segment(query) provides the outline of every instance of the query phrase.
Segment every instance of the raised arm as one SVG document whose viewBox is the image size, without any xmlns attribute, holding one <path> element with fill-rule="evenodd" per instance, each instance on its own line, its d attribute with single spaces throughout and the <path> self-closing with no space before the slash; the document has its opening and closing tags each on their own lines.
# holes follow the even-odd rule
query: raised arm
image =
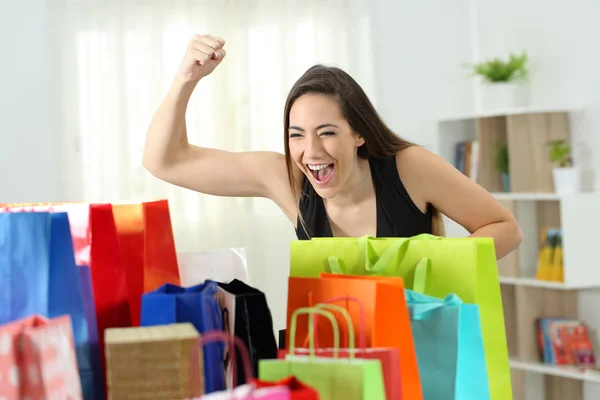
<svg viewBox="0 0 600 400">
<path fill-rule="evenodd" d="M 191 39 L 179 71 L 169 91 L 154 116 L 147 134 L 143 158 L 143 164 L 146 169 L 158 178 L 173 184 L 210 195 L 242 197 L 263 197 L 270 198 L 287 210 L 292 211 L 291 196 L 283 154 L 272 152 L 231 152 L 218 149 L 200 147 L 189 144 L 187 136 L 185 116 L 190 98 L 198 82 L 209 74 L 222 62 L 225 55 L 224 40 L 208 35 L 197 35 Z"/>
</svg>

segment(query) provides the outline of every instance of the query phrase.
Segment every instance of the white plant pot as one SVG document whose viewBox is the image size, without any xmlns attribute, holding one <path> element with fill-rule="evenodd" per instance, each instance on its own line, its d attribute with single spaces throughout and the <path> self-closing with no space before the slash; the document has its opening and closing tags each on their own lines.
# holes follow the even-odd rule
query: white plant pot
<svg viewBox="0 0 600 400">
<path fill-rule="evenodd" d="M 484 112 L 488 111 L 503 110 L 524 107 L 528 105 L 528 85 L 524 82 L 508 82 L 506 83 L 483 83 L 481 90 L 482 109 Z"/>
<path fill-rule="evenodd" d="M 553 173 L 555 192 L 560 195 L 565 195 L 577 193 L 580 191 L 580 177 L 579 168 L 575 166 L 572 167 L 554 168 Z"/>
</svg>

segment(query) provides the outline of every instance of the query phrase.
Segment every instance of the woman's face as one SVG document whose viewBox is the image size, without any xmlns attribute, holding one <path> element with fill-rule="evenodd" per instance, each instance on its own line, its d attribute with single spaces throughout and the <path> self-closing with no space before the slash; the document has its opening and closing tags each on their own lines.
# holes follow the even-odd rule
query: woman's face
<svg viewBox="0 0 600 400">
<path fill-rule="evenodd" d="M 348 123 L 342 116 L 337 102 L 333 97 L 317 94 L 306 94 L 298 98 L 291 107 L 289 118 L 290 124 L 288 128 L 290 154 L 292 159 L 310 180 L 317 193 L 324 199 L 329 199 L 337 195 L 347 182 L 352 173 L 357 161 L 357 148 L 364 144 L 364 140 L 360 136 L 353 132 Z"/>
</svg>

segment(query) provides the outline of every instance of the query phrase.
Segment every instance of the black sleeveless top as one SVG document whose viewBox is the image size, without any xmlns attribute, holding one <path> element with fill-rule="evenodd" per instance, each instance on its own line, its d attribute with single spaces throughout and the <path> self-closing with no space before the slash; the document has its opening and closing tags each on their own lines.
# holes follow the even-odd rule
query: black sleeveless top
<svg viewBox="0 0 600 400">
<path fill-rule="evenodd" d="M 376 196 L 377 222 L 377 237 L 409 237 L 424 233 L 432 234 L 432 212 L 429 206 L 425 214 L 414 204 L 403 184 L 398 173 L 395 156 L 384 158 L 371 158 L 369 163 Z M 329 237 L 333 236 L 322 198 L 317 194 L 309 180 L 305 177 L 303 182 L 302 195 L 299 204 L 300 213 L 304 220 L 309 236 L 305 231 L 298 217 L 296 233 L 299 240 L 306 240 L 312 237 Z"/>
</svg>

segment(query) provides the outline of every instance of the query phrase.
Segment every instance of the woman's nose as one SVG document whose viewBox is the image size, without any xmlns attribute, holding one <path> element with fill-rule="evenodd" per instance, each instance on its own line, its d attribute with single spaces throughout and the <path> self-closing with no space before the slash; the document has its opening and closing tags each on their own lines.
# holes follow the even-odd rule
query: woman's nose
<svg viewBox="0 0 600 400">
<path fill-rule="evenodd" d="M 306 142 L 306 145 L 305 154 L 309 156 L 310 157 L 316 157 L 321 155 L 323 151 L 323 149 L 321 141 L 317 136 L 310 136 Z"/>
</svg>

